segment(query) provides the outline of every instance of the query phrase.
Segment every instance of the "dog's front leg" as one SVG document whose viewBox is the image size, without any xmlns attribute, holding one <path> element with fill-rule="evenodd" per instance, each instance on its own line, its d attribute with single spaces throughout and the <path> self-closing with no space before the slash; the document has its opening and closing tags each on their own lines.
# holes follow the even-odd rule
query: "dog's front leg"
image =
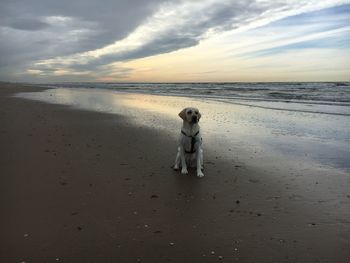
<svg viewBox="0 0 350 263">
<path fill-rule="evenodd" d="M 188 174 L 187 166 L 185 156 L 185 151 L 183 147 L 181 146 L 180 145 L 180 149 L 181 163 L 182 168 L 181 173 L 184 174 Z"/>
<path fill-rule="evenodd" d="M 178 149 L 176 157 L 175 162 L 173 169 L 175 170 L 179 170 L 180 161 L 181 155 L 181 151 L 179 146 Z"/>
<path fill-rule="evenodd" d="M 203 149 L 199 148 L 196 155 L 197 169 L 197 176 L 199 177 L 203 177 L 204 175 L 201 169 L 202 169 L 202 160 L 203 156 L 202 154 L 202 150 Z"/>
</svg>

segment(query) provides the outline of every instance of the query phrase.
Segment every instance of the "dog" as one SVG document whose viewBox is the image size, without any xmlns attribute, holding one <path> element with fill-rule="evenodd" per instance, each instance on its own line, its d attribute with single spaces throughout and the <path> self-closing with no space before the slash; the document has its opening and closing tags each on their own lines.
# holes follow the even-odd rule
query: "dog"
<svg viewBox="0 0 350 263">
<path fill-rule="evenodd" d="M 198 177 L 203 177 L 204 175 L 202 171 L 203 167 L 203 158 L 202 139 L 200 131 L 200 127 L 198 123 L 201 117 L 200 111 L 196 108 L 189 107 L 184 109 L 179 113 L 179 117 L 183 120 L 177 153 L 174 166 L 174 170 L 179 170 L 181 165 L 181 174 L 188 174 L 187 167 L 196 167 Z"/>
</svg>

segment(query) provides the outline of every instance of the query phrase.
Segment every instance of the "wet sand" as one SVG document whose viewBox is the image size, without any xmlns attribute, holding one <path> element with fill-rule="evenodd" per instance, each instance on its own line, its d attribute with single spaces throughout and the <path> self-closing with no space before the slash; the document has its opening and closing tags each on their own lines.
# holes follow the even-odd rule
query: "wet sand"
<svg viewBox="0 0 350 263">
<path fill-rule="evenodd" d="M 17 92 L 41 90 L 37 87 L 0 84 L 0 170 L 1 178 L 0 191 L 1 231 L 0 262 L 348 262 L 350 255 L 350 177 L 348 173 L 312 165 L 300 166 L 282 158 L 274 159 L 263 151 L 258 154 L 237 142 L 235 149 L 227 149 L 222 145 L 215 144 L 215 138 L 208 139 L 205 149 L 205 178 L 197 179 L 193 172 L 186 177 L 171 169 L 176 150 L 176 139 L 164 130 L 139 125 L 126 116 L 74 109 L 70 107 L 11 97 Z M 235 151 L 234 158 L 229 158 L 228 151 Z"/>
</svg>

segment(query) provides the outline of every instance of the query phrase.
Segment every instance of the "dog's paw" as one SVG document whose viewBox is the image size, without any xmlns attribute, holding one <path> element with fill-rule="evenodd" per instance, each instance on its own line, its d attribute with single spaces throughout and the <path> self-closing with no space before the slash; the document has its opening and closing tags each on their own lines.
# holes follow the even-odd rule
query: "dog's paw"
<svg viewBox="0 0 350 263">
<path fill-rule="evenodd" d="M 197 171 L 197 176 L 200 178 L 204 177 L 204 175 L 202 171 Z"/>
<path fill-rule="evenodd" d="M 173 168 L 176 172 L 177 171 L 179 170 L 179 166 L 178 165 L 174 165 Z"/>
<path fill-rule="evenodd" d="M 181 173 L 182 174 L 188 174 L 188 170 L 186 168 L 182 168 Z"/>
</svg>

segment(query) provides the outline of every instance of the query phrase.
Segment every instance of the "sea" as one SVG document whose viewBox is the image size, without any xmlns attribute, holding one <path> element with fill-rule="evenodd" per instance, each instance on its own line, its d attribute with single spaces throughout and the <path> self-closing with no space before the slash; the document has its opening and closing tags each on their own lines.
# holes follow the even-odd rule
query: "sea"
<svg viewBox="0 0 350 263">
<path fill-rule="evenodd" d="M 132 83 L 72 83 L 66 82 L 47 85 L 44 85 L 51 88 L 63 88 L 106 89 L 118 92 L 137 93 L 172 96 L 179 96 L 200 98 L 224 102 L 278 110 L 285 110 L 325 114 L 350 116 L 350 82 L 270 82 L 266 83 L 256 82 L 248 83 L 244 82 L 230 83 Z"/>
</svg>

